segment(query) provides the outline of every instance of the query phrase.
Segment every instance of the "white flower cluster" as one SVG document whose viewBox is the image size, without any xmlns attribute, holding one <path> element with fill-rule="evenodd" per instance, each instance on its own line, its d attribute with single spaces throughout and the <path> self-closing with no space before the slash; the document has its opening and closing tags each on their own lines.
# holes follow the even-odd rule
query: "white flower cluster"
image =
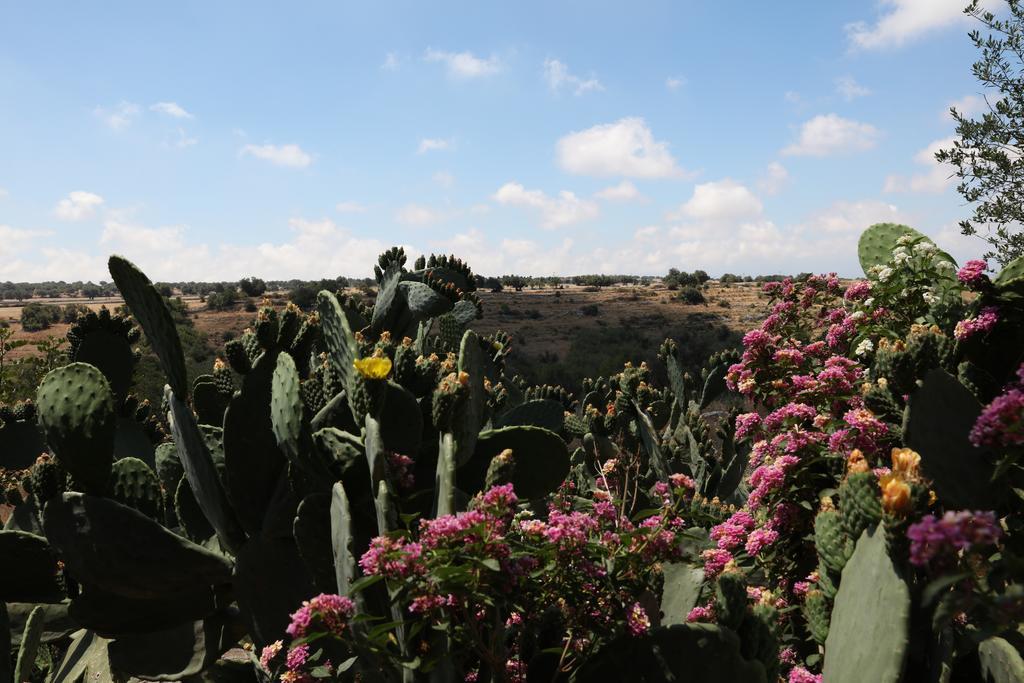
<svg viewBox="0 0 1024 683">
<path fill-rule="evenodd" d="M 859 356 L 863 356 L 868 354 L 872 352 L 874 348 L 872 341 L 868 338 L 865 338 L 858 344 L 855 350 L 855 355 Z"/>
</svg>

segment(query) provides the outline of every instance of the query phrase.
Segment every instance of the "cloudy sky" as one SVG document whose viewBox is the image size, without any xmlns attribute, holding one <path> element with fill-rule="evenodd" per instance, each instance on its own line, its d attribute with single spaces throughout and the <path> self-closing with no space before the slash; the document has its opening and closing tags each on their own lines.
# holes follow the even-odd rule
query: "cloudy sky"
<svg viewBox="0 0 1024 683">
<path fill-rule="evenodd" d="M 874 221 L 904 221 L 933 236 L 961 259 L 978 255 L 985 245 L 958 236 L 956 222 L 970 213 L 931 154 L 954 134 L 949 105 L 977 113 L 985 105 L 969 68 L 977 55 L 966 35 L 973 23 L 960 13 L 967 0 L 837 0 L 826 2 L 697 1 L 383 2 L 8 2 L 0 4 L 0 280 L 104 279 L 106 255 L 119 252 L 141 265 L 154 280 L 315 277 L 368 274 L 377 253 L 395 243 L 412 252 L 455 252 L 484 274 L 663 273 L 670 267 L 750 274 L 812 270 L 856 275 L 855 237 Z"/>
</svg>

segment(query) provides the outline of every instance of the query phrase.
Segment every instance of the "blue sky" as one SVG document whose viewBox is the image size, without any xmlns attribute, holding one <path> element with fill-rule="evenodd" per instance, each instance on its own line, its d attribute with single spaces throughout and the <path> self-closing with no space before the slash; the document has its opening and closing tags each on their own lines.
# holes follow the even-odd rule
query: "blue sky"
<svg viewBox="0 0 1024 683">
<path fill-rule="evenodd" d="M 978 56 L 965 34 L 974 26 L 960 11 L 966 0 L 873 0 L 788 3 L 747 2 L 327 2 L 27 3 L 0 1 L 0 280 L 104 279 L 107 254 L 124 253 L 157 279 L 311 278 L 368 274 L 378 251 L 397 243 L 412 253 L 455 252 L 481 273 L 567 274 L 589 272 L 661 274 L 671 267 L 745 273 L 828 271 L 857 274 L 855 242 L 860 229 L 879 221 L 909 222 L 963 259 L 984 251 L 981 240 L 960 238 L 955 224 L 970 212 L 930 153 L 954 134 L 949 104 L 975 112 L 985 105 L 969 67 Z"/>
</svg>

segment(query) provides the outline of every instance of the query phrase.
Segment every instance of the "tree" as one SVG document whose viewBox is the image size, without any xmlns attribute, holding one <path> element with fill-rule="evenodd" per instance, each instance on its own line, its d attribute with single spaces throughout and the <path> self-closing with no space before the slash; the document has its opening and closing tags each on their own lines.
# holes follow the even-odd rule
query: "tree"
<svg viewBox="0 0 1024 683">
<path fill-rule="evenodd" d="M 982 231 L 992 250 L 985 255 L 1005 264 L 1024 253 L 1024 234 L 1020 231 L 1024 220 L 1024 1 L 1007 0 L 1009 15 L 1003 20 L 980 8 L 980 0 L 973 0 L 964 12 L 980 21 L 991 32 L 984 38 L 978 29 L 969 33 L 970 39 L 981 52 L 981 59 L 973 64 L 972 71 L 982 85 L 999 93 L 985 98 L 988 109 L 977 120 L 953 107 L 950 111 L 956 122 L 957 137 L 950 148 L 939 150 L 936 154 L 937 161 L 951 164 L 959 181 L 958 192 L 970 203 L 975 204 L 973 216 L 959 223 L 963 234 L 974 235 Z"/>
<path fill-rule="evenodd" d="M 262 279 L 254 277 L 248 277 L 239 281 L 239 286 L 246 296 L 251 297 L 259 296 L 266 292 L 267 287 L 266 284 Z"/>
</svg>

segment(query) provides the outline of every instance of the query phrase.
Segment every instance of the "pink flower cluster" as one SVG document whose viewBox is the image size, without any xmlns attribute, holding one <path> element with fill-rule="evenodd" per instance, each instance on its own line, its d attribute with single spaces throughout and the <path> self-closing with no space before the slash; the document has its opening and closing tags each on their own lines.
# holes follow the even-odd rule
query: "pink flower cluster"
<svg viewBox="0 0 1024 683">
<path fill-rule="evenodd" d="M 1024 363 L 1017 371 L 1017 381 L 1008 385 L 1002 394 L 987 405 L 977 419 L 969 435 L 971 443 L 976 446 L 1010 447 L 1024 445 Z"/>
<path fill-rule="evenodd" d="M 821 674 L 813 674 L 805 668 L 801 666 L 795 666 L 790 671 L 788 678 L 788 683 L 822 683 L 823 678 Z"/>
<path fill-rule="evenodd" d="M 947 511 L 941 519 L 929 514 L 908 528 L 907 535 L 911 542 L 910 553 L 910 562 L 917 566 L 927 566 L 934 562 L 942 564 L 952 561 L 958 552 L 993 545 L 1000 539 L 1002 532 L 993 512 Z"/>
<path fill-rule="evenodd" d="M 983 334 L 992 330 L 999 321 L 998 308 L 991 306 L 984 308 L 976 317 L 963 319 L 957 323 L 954 329 L 954 337 L 959 340 L 964 340 L 979 334 Z"/>
<path fill-rule="evenodd" d="M 380 575 L 392 579 L 399 579 L 414 574 L 422 574 L 426 569 L 421 561 L 422 547 L 420 543 L 408 542 L 405 538 L 399 537 L 378 536 L 372 539 L 369 547 L 358 562 L 366 575 Z"/>
<path fill-rule="evenodd" d="M 959 281 L 971 289 L 976 290 L 980 289 L 989 280 L 985 273 L 989 268 L 986 260 L 969 260 L 964 266 L 960 268 L 957 274 Z"/>
<path fill-rule="evenodd" d="M 347 597 L 333 594 L 321 594 L 307 601 L 303 601 L 301 608 L 291 615 L 291 621 L 286 630 L 289 636 L 296 639 L 304 637 L 310 630 L 312 623 L 335 635 L 340 635 L 344 632 L 348 622 L 355 615 L 355 606 L 352 600 Z"/>
<path fill-rule="evenodd" d="M 388 453 L 386 458 L 387 470 L 392 480 L 397 488 L 402 491 L 409 491 L 415 486 L 414 469 L 414 461 L 409 456 L 393 453 Z"/>
</svg>

